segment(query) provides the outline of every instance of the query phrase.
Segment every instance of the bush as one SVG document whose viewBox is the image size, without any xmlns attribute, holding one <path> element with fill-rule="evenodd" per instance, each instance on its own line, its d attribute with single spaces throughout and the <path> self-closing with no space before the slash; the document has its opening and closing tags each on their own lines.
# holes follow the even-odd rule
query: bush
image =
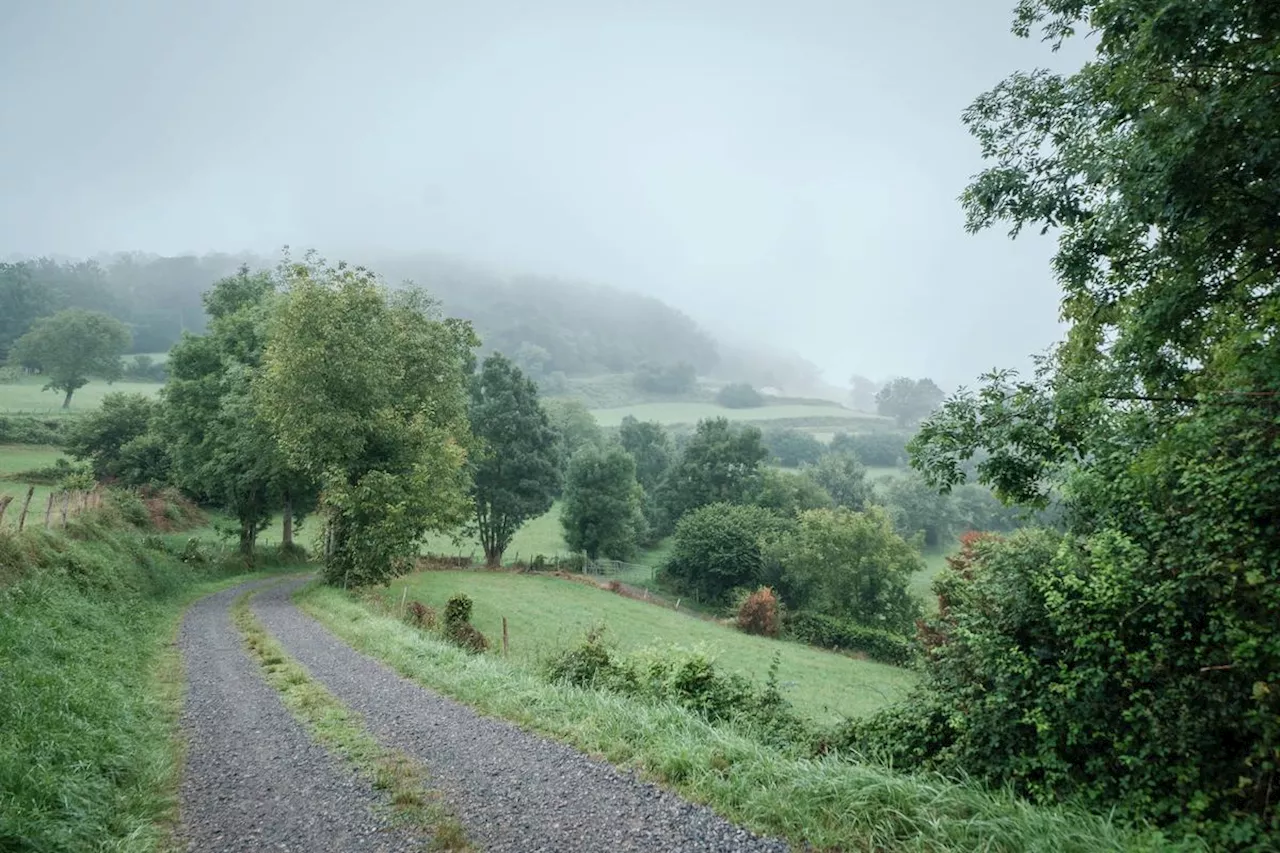
<svg viewBox="0 0 1280 853">
<path fill-rule="evenodd" d="M 746 596 L 738 609 L 736 620 L 738 629 L 746 633 L 775 638 L 779 635 L 781 618 L 779 602 L 773 590 L 768 587 L 762 587 Z"/>
<path fill-rule="evenodd" d="M 764 398 L 748 383 L 734 383 L 725 386 L 717 393 L 716 400 L 722 406 L 735 409 L 760 407 L 764 405 Z"/>
<path fill-rule="evenodd" d="M 791 428 L 772 428 L 764 431 L 762 437 L 763 444 L 775 462 L 784 467 L 796 468 L 803 465 L 816 463 L 827 451 L 826 446 L 810 433 Z"/>
<path fill-rule="evenodd" d="M 484 652 L 489 646 L 487 638 L 469 622 L 473 606 L 472 600 L 464 593 L 457 593 L 449 598 L 445 606 L 443 631 L 445 638 L 462 648 L 474 652 Z"/>
<path fill-rule="evenodd" d="M 783 626 L 786 637 L 817 647 L 859 653 L 879 662 L 900 666 L 911 666 L 920 659 L 919 644 L 912 639 L 885 630 L 869 627 L 845 620 L 810 612 L 787 613 Z"/>
<path fill-rule="evenodd" d="M 704 601 L 723 604 L 728 592 L 737 587 L 754 587 L 763 580 L 764 566 L 763 548 L 766 542 L 776 537 L 786 525 L 776 515 L 760 507 L 725 504 L 720 503 L 700 508 L 684 516 L 677 525 L 671 557 L 665 565 L 665 572 L 682 590 L 696 594 Z"/>
<path fill-rule="evenodd" d="M 636 372 L 633 379 L 635 386 L 645 392 L 673 395 L 686 394 L 694 390 L 696 383 L 696 368 L 685 361 L 670 365 L 660 365 L 644 364 Z"/>
<path fill-rule="evenodd" d="M 863 434 L 853 435 L 839 432 L 831 441 L 829 448 L 832 452 L 850 452 L 865 465 L 871 467 L 895 467 L 905 462 L 908 457 L 906 446 L 909 435 L 898 432 L 871 432 Z"/>
<path fill-rule="evenodd" d="M 406 613 L 407 621 L 416 627 L 429 630 L 434 629 L 437 624 L 437 614 L 434 609 L 416 600 L 409 602 Z"/>
<path fill-rule="evenodd" d="M 28 416 L 8 416 L 0 415 L 0 444 L 63 445 L 68 427 L 77 421 L 75 417 L 47 418 L 39 418 Z"/>
</svg>

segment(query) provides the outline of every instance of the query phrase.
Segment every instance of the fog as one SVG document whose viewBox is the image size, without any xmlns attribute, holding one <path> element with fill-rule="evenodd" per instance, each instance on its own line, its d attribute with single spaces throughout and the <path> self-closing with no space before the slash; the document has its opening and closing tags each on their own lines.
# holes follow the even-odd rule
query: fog
<svg viewBox="0 0 1280 853">
<path fill-rule="evenodd" d="M 1023 365 L 1058 336 L 1057 293 L 1048 268 L 1051 240 L 965 234 L 957 197 L 981 161 L 959 118 L 972 98 L 1014 70 L 1051 63 L 1047 47 L 1009 35 L 1012 0 L 713 2 L 327 2 L 226 0 L 222 2 L 19 0 L 0 5 L 0 147 L 0 255 L 140 250 L 167 253 L 316 246 L 327 254 L 369 262 L 388 249 L 439 252 L 492 268 L 590 280 L 655 295 L 681 308 L 722 338 L 760 340 L 802 353 L 841 385 L 849 375 L 929 375 L 952 386 L 996 365 Z"/>
</svg>

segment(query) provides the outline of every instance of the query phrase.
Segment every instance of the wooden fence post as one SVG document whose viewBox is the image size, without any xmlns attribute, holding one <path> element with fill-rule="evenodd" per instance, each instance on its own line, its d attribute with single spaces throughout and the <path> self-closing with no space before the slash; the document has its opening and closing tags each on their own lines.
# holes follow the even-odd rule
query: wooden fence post
<svg viewBox="0 0 1280 853">
<path fill-rule="evenodd" d="M 23 504 L 18 523 L 18 529 L 20 532 L 23 530 L 28 513 L 28 508 L 33 496 L 34 490 L 34 485 L 30 485 Z"/>
<path fill-rule="evenodd" d="M 64 492 L 64 497 L 61 508 L 61 525 L 65 528 L 67 524 L 68 513 L 71 497 L 71 492 L 69 491 Z"/>
<path fill-rule="evenodd" d="M 44 525 L 46 529 L 50 526 L 55 497 L 54 493 L 51 492 L 48 497 L 44 521 Z"/>
<path fill-rule="evenodd" d="M 509 646 L 507 618 L 503 615 L 502 620 L 502 645 L 504 657 L 508 655 Z"/>
<path fill-rule="evenodd" d="M 12 500 L 12 496 L 6 495 L 0 498 L 0 526 L 2 526 L 4 514 L 8 506 Z"/>
</svg>

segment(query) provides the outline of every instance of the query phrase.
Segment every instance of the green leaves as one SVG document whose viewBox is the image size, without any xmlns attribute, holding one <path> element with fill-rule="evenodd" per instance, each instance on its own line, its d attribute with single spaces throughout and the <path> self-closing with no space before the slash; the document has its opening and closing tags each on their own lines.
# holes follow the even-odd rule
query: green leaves
<svg viewBox="0 0 1280 853">
<path fill-rule="evenodd" d="M 46 379 L 45 390 L 57 390 L 65 392 L 63 408 L 68 408 L 74 391 L 87 384 L 91 377 L 113 381 L 122 374 L 121 356 L 130 347 L 131 337 L 127 328 L 117 320 L 103 313 L 78 309 L 69 309 L 35 321 L 27 332 L 15 342 L 9 356 L 11 362 L 27 367 L 38 368 Z"/>
<path fill-rule="evenodd" d="M 636 467 L 634 458 L 618 445 L 612 445 L 603 449 L 592 446 L 584 447 L 570 462 L 561 516 L 566 542 L 572 551 L 585 553 L 592 561 L 602 556 L 612 559 L 624 560 L 631 556 L 644 523 L 641 511 L 642 490 L 636 480 Z"/>
</svg>

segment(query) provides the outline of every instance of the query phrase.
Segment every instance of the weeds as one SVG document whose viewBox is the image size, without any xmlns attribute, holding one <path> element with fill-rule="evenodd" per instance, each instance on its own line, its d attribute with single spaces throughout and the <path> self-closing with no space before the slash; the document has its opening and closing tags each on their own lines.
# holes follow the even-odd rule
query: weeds
<svg viewBox="0 0 1280 853">
<path fill-rule="evenodd" d="M 255 591 L 251 590 L 238 597 L 232 607 L 233 618 L 251 653 L 261 667 L 267 681 L 279 694 L 284 705 L 324 748 L 341 756 L 387 798 L 393 816 L 397 821 L 429 830 L 432 834 L 431 851 L 473 851 L 460 823 L 443 802 L 439 794 L 430 788 L 424 767 L 400 752 L 382 747 L 364 727 L 360 716 L 349 709 L 317 681 L 275 641 L 249 609 L 249 601 Z"/>
</svg>

